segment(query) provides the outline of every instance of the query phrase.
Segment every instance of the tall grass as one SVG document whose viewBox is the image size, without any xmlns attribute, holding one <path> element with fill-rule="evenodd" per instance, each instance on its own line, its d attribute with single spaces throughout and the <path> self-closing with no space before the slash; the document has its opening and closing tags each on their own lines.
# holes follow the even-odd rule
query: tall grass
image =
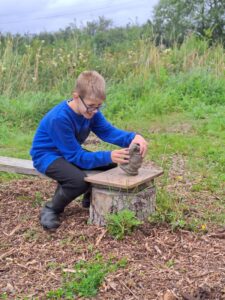
<svg viewBox="0 0 225 300">
<path fill-rule="evenodd" d="M 54 45 L 49 45 L 43 40 L 35 39 L 31 42 L 20 46 L 16 38 L 10 37 L 4 43 L 0 44 L 0 94 L 10 98 L 28 92 L 37 92 L 57 91 L 62 94 L 66 93 L 72 89 L 76 76 L 82 71 L 86 69 L 95 69 L 101 73 L 111 82 L 122 82 L 131 75 L 143 80 L 148 80 L 150 75 L 154 75 L 158 83 L 162 84 L 167 77 L 172 74 L 191 72 L 197 69 L 203 69 L 205 72 L 218 77 L 223 77 L 225 66 L 224 48 L 220 45 L 209 47 L 206 41 L 199 40 L 192 36 L 187 39 L 179 49 L 176 45 L 173 49 L 162 49 L 154 45 L 154 43 L 147 39 L 140 39 L 132 41 L 129 46 L 129 50 L 125 47 L 120 47 L 117 52 L 111 48 L 107 48 L 100 54 L 95 51 L 92 44 L 87 40 L 80 43 L 80 37 L 75 36 L 70 37 L 64 44 L 60 40 Z"/>
<path fill-rule="evenodd" d="M 195 119 L 204 119 L 206 115 L 213 111 L 215 106 L 223 106 L 225 102 L 225 54 L 221 44 L 209 47 L 206 41 L 200 40 L 193 36 L 188 37 L 180 47 L 175 45 L 170 49 L 162 49 L 162 47 L 156 47 L 150 39 L 138 39 L 124 42 L 125 46 L 106 48 L 100 53 L 96 52 L 90 40 L 84 38 L 72 33 L 64 43 L 62 39 L 56 39 L 54 44 L 35 38 L 22 43 L 16 38 L 10 37 L 0 44 L 0 88 L 1 94 L 0 99 L 1 143 L 3 149 L 7 143 L 16 147 L 17 136 L 27 132 L 28 136 L 32 136 L 31 131 L 34 131 L 40 119 L 51 107 L 63 99 L 70 98 L 76 76 L 84 69 L 96 69 L 105 76 L 108 84 L 107 95 L 107 106 L 104 113 L 114 124 L 128 129 L 142 131 L 148 128 L 155 118 L 173 113 L 191 112 Z M 20 156 L 27 156 L 24 152 Z"/>
</svg>

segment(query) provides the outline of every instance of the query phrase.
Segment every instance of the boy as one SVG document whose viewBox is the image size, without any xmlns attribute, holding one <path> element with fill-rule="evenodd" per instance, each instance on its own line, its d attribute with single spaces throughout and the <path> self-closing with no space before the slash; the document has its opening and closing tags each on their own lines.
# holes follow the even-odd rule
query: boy
<svg viewBox="0 0 225 300">
<path fill-rule="evenodd" d="M 41 121 L 35 135 L 30 153 L 35 167 L 40 172 L 57 181 L 58 185 L 51 201 L 46 203 L 42 209 L 40 216 L 40 222 L 45 229 L 54 229 L 60 226 L 59 215 L 70 202 L 84 193 L 83 206 L 88 208 L 90 204 L 90 199 L 89 184 L 84 181 L 85 173 L 84 169 L 102 169 L 106 170 L 116 166 L 116 164 L 127 163 L 129 159 L 129 151 L 128 147 L 134 143 L 140 144 L 140 153 L 144 157 L 147 150 L 147 143 L 143 137 L 133 132 L 127 132 L 113 127 L 104 117 L 100 111 L 99 111 L 105 99 L 105 81 L 103 77 L 95 71 L 85 71 L 80 74 L 77 80 L 72 99 L 63 101 L 47 113 Z M 91 131 L 104 141 L 124 148 L 118 150 L 90 152 L 82 148 L 81 146 Z"/>
</svg>

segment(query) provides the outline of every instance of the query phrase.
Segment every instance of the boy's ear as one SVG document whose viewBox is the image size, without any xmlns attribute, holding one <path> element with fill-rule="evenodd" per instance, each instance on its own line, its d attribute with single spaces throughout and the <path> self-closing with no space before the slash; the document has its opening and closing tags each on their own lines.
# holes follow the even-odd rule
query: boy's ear
<svg viewBox="0 0 225 300">
<path fill-rule="evenodd" d="M 79 94 L 77 92 L 73 92 L 72 96 L 73 94 L 73 99 L 78 99 L 79 98 Z"/>
</svg>

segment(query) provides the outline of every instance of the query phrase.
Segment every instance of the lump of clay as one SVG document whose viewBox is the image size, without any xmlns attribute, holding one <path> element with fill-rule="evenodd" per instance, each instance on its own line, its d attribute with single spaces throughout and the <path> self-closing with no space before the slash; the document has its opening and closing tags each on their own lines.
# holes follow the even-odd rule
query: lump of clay
<svg viewBox="0 0 225 300">
<path fill-rule="evenodd" d="M 129 150 L 129 152 L 130 158 L 128 163 L 120 164 L 120 168 L 124 171 L 129 175 L 137 175 L 138 173 L 138 169 L 141 167 L 143 159 L 140 153 L 140 148 L 139 144 L 132 144 Z"/>
</svg>

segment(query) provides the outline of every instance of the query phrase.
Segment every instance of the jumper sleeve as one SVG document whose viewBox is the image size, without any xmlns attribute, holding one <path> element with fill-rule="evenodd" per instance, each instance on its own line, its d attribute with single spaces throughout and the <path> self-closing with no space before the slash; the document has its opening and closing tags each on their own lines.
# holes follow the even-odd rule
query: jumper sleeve
<svg viewBox="0 0 225 300">
<path fill-rule="evenodd" d="M 84 150 L 80 145 L 77 140 L 68 120 L 55 117 L 51 120 L 48 125 L 47 131 L 54 144 L 56 148 L 65 159 L 70 162 L 84 169 L 90 169 L 106 165 L 112 162 L 111 157 L 111 151 L 105 151 L 89 152 Z"/>
<path fill-rule="evenodd" d="M 136 134 L 136 133 L 132 132 L 128 132 L 117 128 L 113 126 L 110 122 L 108 122 L 101 112 L 97 112 L 93 118 L 93 121 L 91 126 L 91 130 L 101 139 L 106 142 L 117 145 L 121 147 L 128 147 L 134 138 Z"/>
</svg>

